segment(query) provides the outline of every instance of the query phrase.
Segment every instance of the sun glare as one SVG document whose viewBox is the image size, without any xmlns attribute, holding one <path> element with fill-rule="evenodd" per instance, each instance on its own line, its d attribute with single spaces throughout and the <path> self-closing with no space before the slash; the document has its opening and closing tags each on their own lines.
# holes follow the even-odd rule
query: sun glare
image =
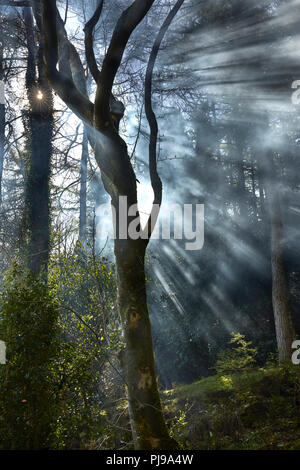
<svg viewBox="0 0 300 470">
<path fill-rule="evenodd" d="M 36 97 L 38 100 L 42 100 L 44 96 L 41 90 L 38 90 Z"/>
</svg>

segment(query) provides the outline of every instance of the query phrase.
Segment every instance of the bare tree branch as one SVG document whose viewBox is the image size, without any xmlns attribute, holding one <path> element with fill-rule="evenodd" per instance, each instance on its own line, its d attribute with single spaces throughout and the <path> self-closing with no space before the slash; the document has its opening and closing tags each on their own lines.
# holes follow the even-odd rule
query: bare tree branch
<svg viewBox="0 0 300 470">
<path fill-rule="evenodd" d="M 19 0 L 20 1 L 6 0 L 0 0 L 0 6 L 4 6 L 21 7 L 30 7 L 33 2 L 29 0 L 23 0 L 25 1 Z M 34 3 L 39 3 L 37 2 L 39 1 L 35 0 Z"/>
<path fill-rule="evenodd" d="M 43 19 L 43 24 L 45 47 L 45 58 L 47 74 L 48 78 L 54 89 L 65 103 L 67 104 L 74 113 L 87 123 L 92 124 L 94 107 L 91 101 L 82 93 L 78 89 L 71 78 L 60 70 L 59 72 L 57 69 L 57 64 L 59 59 L 58 50 L 58 34 L 57 21 L 63 21 L 58 16 L 55 0 L 43 0 L 43 11 L 42 15 Z"/>
<path fill-rule="evenodd" d="M 157 170 L 157 156 L 156 152 L 157 146 L 158 126 L 156 117 L 152 105 L 152 80 L 154 67 L 160 46 L 165 35 L 171 23 L 184 1 L 185 0 L 178 0 L 169 13 L 160 29 L 153 46 L 150 55 L 146 71 L 145 82 L 145 111 L 150 129 L 149 154 L 149 168 L 151 184 L 154 194 L 153 206 L 145 229 L 148 230 L 149 239 L 155 226 L 156 220 L 157 220 L 162 199 L 162 182 Z"/>
<path fill-rule="evenodd" d="M 99 76 L 100 74 L 95 57 L 93 46 L 93 35 L 94 29 L 98 22 L 103 8 L 104 0 L 100 0 L 98 5 L 93 15 L 90 19 L 86 24 L 84 28 L 85 36 L 85 50 L 87 62 L 90 71 L 96 83 L 98 83 Z"/>
<path fill-rule="evenodd" d="M 114 130 L 114 126 L 110 112 L 110 102 L 114 80 L 120 65 L 126 45 L 132 33 L 137 26 L 147 13 L 155 0 L 135 0 L 132 5 L 123 12 L 118 21 L 115 28 L 106 54 L 104 58 L 101 71 L 99 76 L 95 104 L 95 124 L 97 129 L 105 133 L 109 130 Z"/>
</svg>

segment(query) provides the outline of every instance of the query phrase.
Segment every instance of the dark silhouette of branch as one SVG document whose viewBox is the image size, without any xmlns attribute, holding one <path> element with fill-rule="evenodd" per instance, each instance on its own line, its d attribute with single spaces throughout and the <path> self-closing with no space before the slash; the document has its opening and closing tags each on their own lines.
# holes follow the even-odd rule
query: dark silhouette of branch
<svg viewBox="0 0 300 470">
<path fill-rule="evenodd" d="M 50 0 L 46 1 L 43 1 L 43 11 L 42 15 L 43 19 L 43 26 L 45 46 L 45 57 L 47 76 L 54 89 L 61 98 L 70 108 L 74 113 L 87 123 L 91 124 L 93 120 L 94 107 L 91 101 L 82 93 L 78 89 L 69 74 L 62 70 L 57 71 L 57 64 L 59 60 L 58 51 L 58 37 L 60 33 L 58 24 L 63 22 L 57 11 L 55 0 Z M 67 66 L 66 61 L 63 65 Z"/>
<path fill-rule="evenodd" d="M 162 199 L 162 183 L 157 170 L 157 156 L 156 152 L 157 146 L 158 126 L 156 117 L 152 105 L 152 84 L 153 70 L 160 46 L 165 35 L 171 23 L 184 1 L 185 0 L 178 0 L 169 13 L 159 31 L 151 51 L 147 67 L 145 79 L 145 111 L 150 129 L 149 154 L 149 168 L 151 184 L 154 194 L 153 207 L 146 226 L 149 238 L 154 228 L 159 213 L 159 209 Z"/>
<path fill-rule="evenodd" d="M 90 19 L 86 24 L 84 28 L 85 38 L 85 51 L 87 63 L 92 76 L 97 84 L 98 82 L 100 72 L 98 68 L 94 53 L 93 44 L 93 35 L 94 29 L 98 22 L 104 5 L 104 0 L 100 0 L 98 5 L 93 15 Z"/>
<path fill-rule="evenodd" d="M 32 6 L 32 3 L 38 3 L 38 1 L 37 0 L 33 1 L 27 0 L 22 1 L 22 0 L 17 1 L 9 0 L 0 0 L 0 6 L 4 6 L 21 7 L 28 7 Z"/>
<path fill-rule="evenodd" d="M 106 132 L 109 130 L 116 134 L 115 127 L 110 114 L 110 105 L 113 83 L 121 62 L 126 45 L 132 33 L 137 26 L 147 13 L 155 0 L 145 0 L 142 2 L 139 0 L 135 0 L 132 5 L 123 12 L 118 21 L 115 28 L 106 54 L 104 58 L 98 81 L 101 85 L 97 87 L 95 106 L 95 122 L 97 129 Z"/>
</svg>

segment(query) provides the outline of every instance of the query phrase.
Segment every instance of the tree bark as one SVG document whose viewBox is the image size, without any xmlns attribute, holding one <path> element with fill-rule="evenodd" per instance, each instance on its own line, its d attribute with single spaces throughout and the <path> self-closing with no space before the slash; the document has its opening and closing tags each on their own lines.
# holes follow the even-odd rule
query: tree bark
<svg viewBox="0 0 300 470">
<path fill-rule="evenodd" d="M 279 362 L 291 360 L 291 351 L 292 343 L 295 338 L 295 333 L 288 298 L 286 274 L 284 263 L 283 244 L 283 231 L 278 184 L 276 184 L 276 172 L 271 152 L 267 156 L 267 162 L 268 170 L 266 186 L 269 210 L 271 237 L 271 258 L 272 280 L 272 299 L 277 345 L 279 353 Z"/>
<path fill-rule="evenodd" d="M 145 256 L 148 240 L 140 238 L 133 240 L 128 237 L 128 227 L 133 220 L 139 217 L 139 213 L 128 217 L 126 225 L 120 225 L 120 220 L 130 207 L 137 204 L 137 197 L 136 178 L 131 166 L 131 172 L 128 171 L 129 158 L 125 142 L 121 139 L 109 140 L 103 148 L 103 137 L 95 145 L 95 157 L 100 168 L 106 167 L 103 161 L 108 157 L 113 161 L 119 160 L 124 167 L 115 168 L 114 179 L 119 185 L 113 184 L 102 171 L 103 184 L 111 199 L 112 205 L 115 211 L 115 228 L 116 237 L 114 245 L 118 292 L 118 306 L 122 324 L 123 339 L 125 346 L 121 356 L 122 367 L 124 368 L 128 399 L 131 426 L 135 449 L 141 450 L 160 449 L 175 449 L 179 446 L 169 435 L 163 414 L 158 388 L 155 370 L 151 328 L 147 303 L 145 272 Z M 127 204 L 120 206 L 120 196 L 127 196 Z M 121 239 L 120 230 L 125 231 L 127 235 L 125 239 Z"/>
<path fill-rule="evenodd" d="M 5 145 L 5 110 L 4 91 L 2 96 L 0 95 L 0 206 L 2 201 L 2 187 L 3 167 L 4 163 Z M 3 57 L 3 41 L 4 40 L 0 39 L 0 81 L 4 83 Z M 3 86 L 3 92 L 4 90 L 4 84 Z M 1 88 L 0 93 L 1 93 L 2 89 Z"/>
<path fill-rule="evenodd" d="M 158 390 L 154 362 L 151 328 L 147 304 L 144 267 L 145 245 L 141 240 L 134 241 L 130 240 L 116 240 L 115 249 L 118 289 L 118 304 L 122 322 L 125 347 L 122 359 L 127 384 L 127 388 L 131 426 L 136 449 L 175 449 L 179 446 L 169 435 L 162 411 L 162 407 Z"/>
<path fill-rule="evenodd" d="M 26 199 L 26 218 L 29 237 L 27 251 L 27 263 L 30 270 L 36 275 L 42 274 L 46 277 L 49 257 L 50 243 L 50 191 L 49 187 L 50 171 L 50 163 L 52 151 L 53 116 L 53 103 L 52 92 L 44 75 L 44 67 L 42 62 L 43 48 L 42 40 L 40 40 L 39 48 L 38 79 L 36 75 L 35 46 L 33 19 L 31 8 L 27 7 L 24 10 L 24 15 L 28 52 L 28 59 L 26 77 L 27 98 L 31 107 L 28 114 L 29 136 L 29 157 L 25 199 Z M 40 100 L 38 96 L 43 96 Z"/>
<path fill-rule="evenodd" d="M 84 247 L 86 245 L 87 233 L 87 173 L 88 151 L 88 138 L 86 126 L 84 126 L 82 142 L 81 162 L 80 167 L 80 203 L 79 226 L 79 240 Z"/>
</svg>

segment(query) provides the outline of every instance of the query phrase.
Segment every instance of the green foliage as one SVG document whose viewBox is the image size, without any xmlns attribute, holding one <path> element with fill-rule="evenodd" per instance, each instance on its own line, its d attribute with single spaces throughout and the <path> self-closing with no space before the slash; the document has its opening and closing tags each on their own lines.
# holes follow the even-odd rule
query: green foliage
<svg viewBox="0 0 300 470">
<path fill-rule="evenodd" d="M 0 334 L 7 346 L 7 365 L 0 368 L 0 445 L 2 449 L 36 449 L 48 447 L 52 428 L 55 419 L 57 405 L 52 386 L 54 365 L 57 359 L 57 328 L 58 308 L 51 293 L 45 284 L 30 273 L 23 270 L 18 266 L 14 266 L 6 275 L 4 283 L 4 289 L 1 295 L 0 322 Z"/>
<path fill-rule="evenodd" d="M 118 436 L 111 424 L 117 411 L 110 403 L 124 395 L 124 385 L 112 372 L 120 346 L 118 317 L 115 313 L 113 274 L 109 264 L 78 249 L 71 253 L 61 255 L 52 260 L 49 270 L 49 280 L 48 285 L 20 266 L 14 266 L 6 275 L 1 295 L 0 320 L 0 338 L 7 343 L 7 364 L 0 367 L 0 449 L 74 449 L 95 448 L 103 441 L 108 448 L 118 442 Z"/>
<path fill-rule="evenodd" d="M 188 447 L 189 446 L 189 442 L 185 439 L 188 428 L 189 422 L 188 424 L 187 414 L 185 410 L 179 410 L 179 414 L 172 420 L 171 425 L 169 430 L 170 434 L 171 438 L 172 437 L 178 442 L 184 443 L 184 447 Z M 185 408 L 189 407 L 188 406 L 188 403 L 186 403 Z"/>
<path fill-rule="evenodd" d="M 101 434 L 103 426 L 103 421 L 97 401 L 97 387 L 100 371 L 94 369 L 93 365 L 95 360 L 94 351 L 89 352 L 79 347 L 76 343 L 60 341 L 59 358 L 54 365 L 53 370 L 53 389 L 59 406 L 52 438 L 51 447 L 61 449 L 67 448 L 80 449 L 89 447 L 93 441 Z"/>
<path fill-rule="evenodd" d="M 255 368 L 228 375 L 217 375 L 203 379 L 190 385 L 185 385 L 165 393 L 165 400 L 168 405 L 168 413 L 178 416 L 181 410 L 185 410 L 184 427 L 180 427 L 176 437 L 184 448 L 206 450 L 233 449 L 271 450 L 280 449 L 292 450 L 300 448 L 299 434 L 300 430 L 299 404 L 300 397 L 300 368 L 291 364 L 286 364 L 280 367 L 272 365 L 262 368 Z"/>
<path fill-rule="evenodd" d="M 110 420 L 116 409 L 110 408 L 109 401 L 123 397 L 124 387 L 115 371 L 118 367 L 117 356 L 120 349 L 120 328 L 116 305 L 114 275 L 113 268 L 108 261 L 83 250 L 81 244 L 77 243 L 75 250 L 60 254 L 53 258 L 49 267 L 49 284 L 57 300 L 60 314 L 58 321 L 61 340 L 60 362 L 56 365 L 57 383 L 64 383 L 60 395 L 63 405 L 58 419 L 54 447 L 63 448 L 97 448 L 99 442 L 105 441 L 105 445 L 111 445 L 115 430 L 110 425 Z M 104 406 L 109 408 L 108 413 L 104 412 Z"/>
<path fill-rule="evenodd" d="M 62 331 L 66 339 L 74 341 L 89 350 L 100 346 L 102 351 L 113 354 L 119 347 L 120 325 L 116 306 L 114 274 L 112 265 L 104 259 L 82 250 L 80 243 L 78 242 L 75 250 L 60 254 L 51 261 L 49 268 L 49 284 L 57 299 L 61 313 L 59 322 Z"/>
<path fill-rule="evenodd" d="M 234 349 L 230 349 L 220 352 L 215 367 L 215 369 L 219 375 L 228 374 L 240 372 L 252 366 L 255 362 L 255 357 L 257 354 L 257 348 L 251 348 L 252 343 L 251 341 L 247 342 L 244 335 L 237 333 L 236 334 L 232 333 L 231 335 L 232 337 L 229 343 L 235 346 Z"/>
</svg>

